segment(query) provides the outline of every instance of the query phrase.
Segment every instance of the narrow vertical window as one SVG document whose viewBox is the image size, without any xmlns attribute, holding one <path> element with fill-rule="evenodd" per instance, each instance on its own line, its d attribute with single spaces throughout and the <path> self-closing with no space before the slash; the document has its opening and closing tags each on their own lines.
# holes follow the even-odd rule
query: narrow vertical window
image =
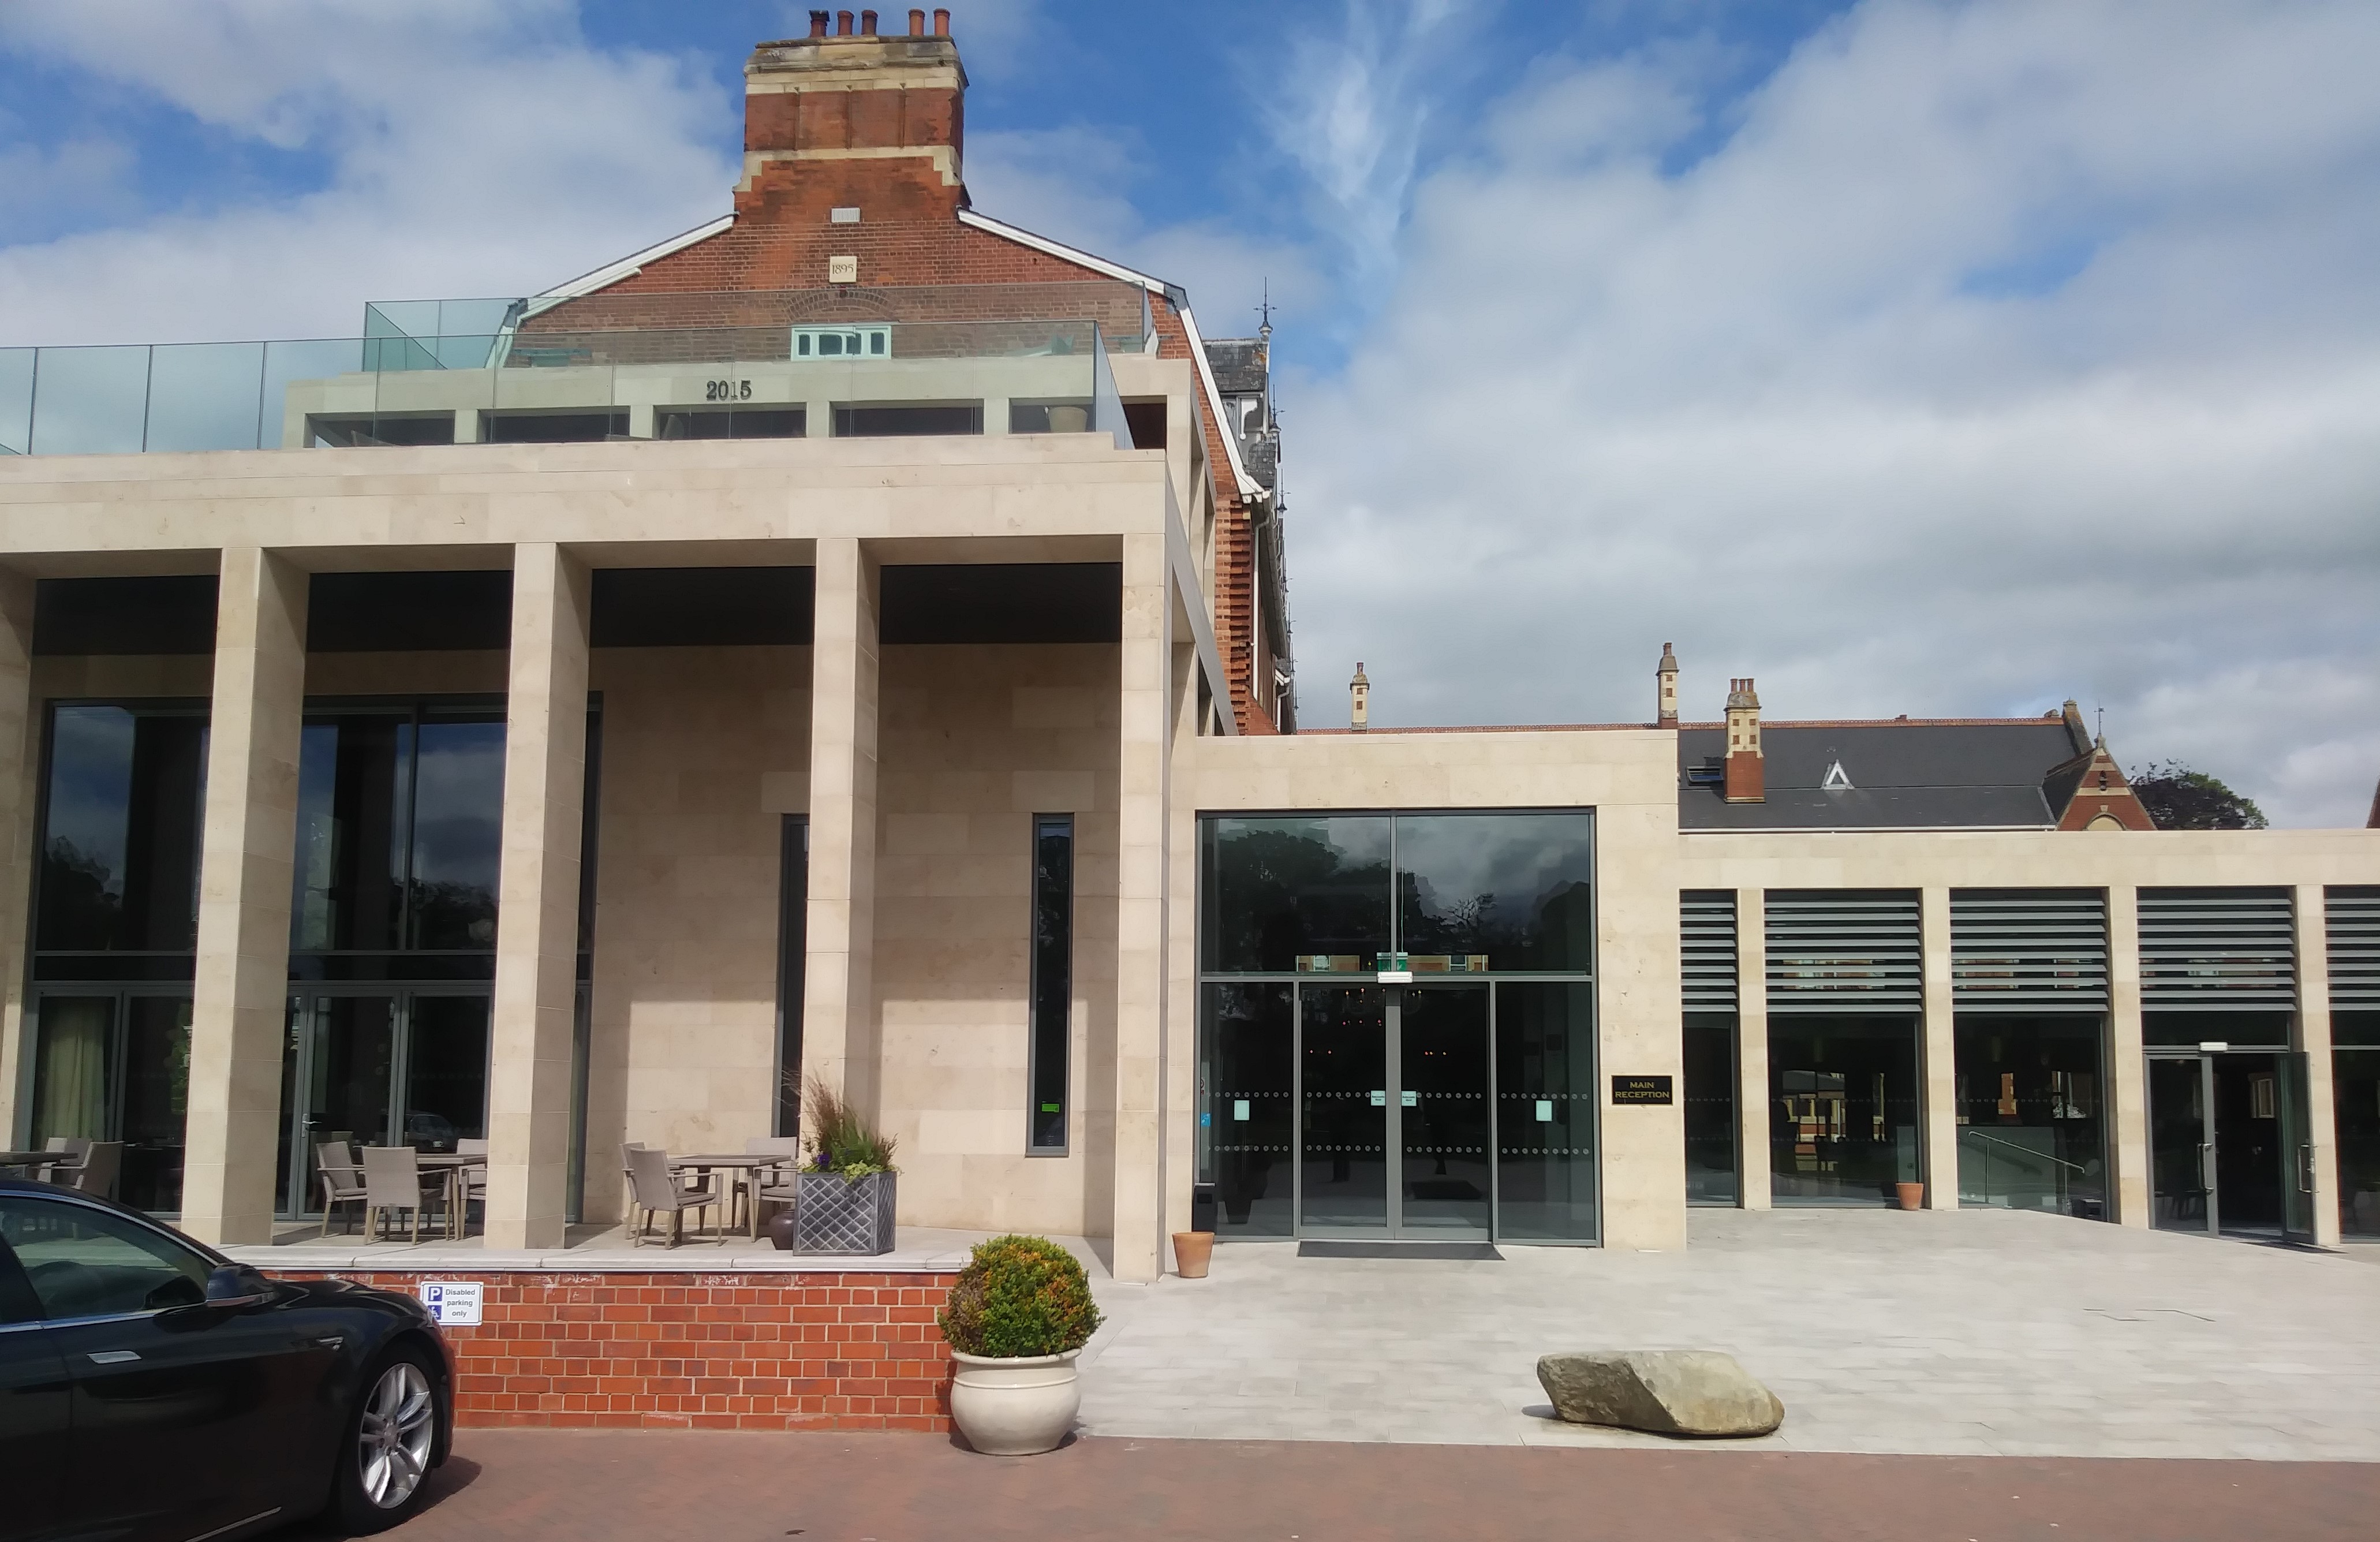
<svg viewBox="0 0 2380 1542">
<path fill-rule="evenodd" d="M 1071 988 L 1071 945 L 1074 821 L 1071 815 L 1035 816 L 1033 914 L 1029 994 L 1030 1021 L 1028 1085 L 1031 1099 L 1028 1150 L 1035 1153 L 1062 1154 L 1067 1150 Z"/>
<path fill-rule="evenodd" d="M 801 1099 L 807 913 L 808 816 L 788 814 L 782 817 L 777 1029 L 779 1078 L 775 1134 L 780 1136 L 798 1135 Z"/>
</svg>

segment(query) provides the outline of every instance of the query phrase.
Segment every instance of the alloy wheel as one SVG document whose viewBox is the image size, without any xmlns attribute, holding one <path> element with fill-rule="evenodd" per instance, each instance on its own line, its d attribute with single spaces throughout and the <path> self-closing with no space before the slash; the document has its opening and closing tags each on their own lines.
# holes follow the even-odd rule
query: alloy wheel
<svg viewBox="0 0 2380 1542">
<path fill-rule="evenodd" d="M 435 1406 L 430 1384 L 419 1366 L 402 1359 L 387 1366 L 367 1398 L 359 1419 L 357 1452 L 363 1495 L 376 1509 L 395 1509 L 407 1502 L 429 1470 L 431 1448 L 435 1437 Z"/>
</svg>

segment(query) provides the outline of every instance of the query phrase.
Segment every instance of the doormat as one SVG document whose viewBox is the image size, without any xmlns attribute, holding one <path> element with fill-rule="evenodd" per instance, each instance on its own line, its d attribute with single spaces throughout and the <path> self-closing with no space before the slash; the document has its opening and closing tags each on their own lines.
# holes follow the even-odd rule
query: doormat
<svg viewBox="0 0 2380 1542">
<path fill-rule="evenodd" d="M 1438 1259 L 1502 1261 L 1502 1256 L 1492 1244 L 1485 1243 L 1305 1240 L 1299 1244 L 1298 1257 L 1390 1259 Z"/>
</svg>

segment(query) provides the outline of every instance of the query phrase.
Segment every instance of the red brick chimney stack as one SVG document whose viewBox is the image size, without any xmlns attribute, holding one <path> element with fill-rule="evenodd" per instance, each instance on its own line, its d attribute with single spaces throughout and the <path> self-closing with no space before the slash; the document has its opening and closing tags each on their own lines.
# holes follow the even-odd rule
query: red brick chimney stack
<svg viewBox="0 0 2380 1542">
<path fill-rule="evenodd" d="M 948 30 L 948 11 L 936 11 L 933 35 L 925 34 L 923 10 L 912 11 L 907 36 L 879 35 L 876 11 L 838 11 L 831 36 L 826 11 L 811 11 L 809 36 L 759 44 L 747 62 L 744 174 L 735 194 L 738 220 L 766 225 L 825 225 L 833 209 L 857 210 L 859 224 L 950 220 L 963 204 L 963 101 L 967 79 Z"/>
<path fill-rule="evenodd" d="M 1760 706 L 1752 677 L 1731 679 L 1726 714 L 1727 745 L 1724 764 L 1724 797 L 1730 804 L 1765 801 L 1765 759 L 1760 737 Z"/>
</svg>

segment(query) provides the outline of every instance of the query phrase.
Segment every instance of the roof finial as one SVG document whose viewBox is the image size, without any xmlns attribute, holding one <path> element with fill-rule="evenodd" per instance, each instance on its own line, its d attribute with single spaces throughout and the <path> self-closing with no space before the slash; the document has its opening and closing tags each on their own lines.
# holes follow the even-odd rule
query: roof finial
<svg viewBox="0 0 2380 1542">
<path fill-rule="evenodd" d="M 1269 276 L 1263 282 L 1261 303 L 1258 307 L 1261 322 L 1258 336 L 1269 341 L 1272 329 L 1270 320 L 1271 308 L 1269 297 Z"/>
</svg>

